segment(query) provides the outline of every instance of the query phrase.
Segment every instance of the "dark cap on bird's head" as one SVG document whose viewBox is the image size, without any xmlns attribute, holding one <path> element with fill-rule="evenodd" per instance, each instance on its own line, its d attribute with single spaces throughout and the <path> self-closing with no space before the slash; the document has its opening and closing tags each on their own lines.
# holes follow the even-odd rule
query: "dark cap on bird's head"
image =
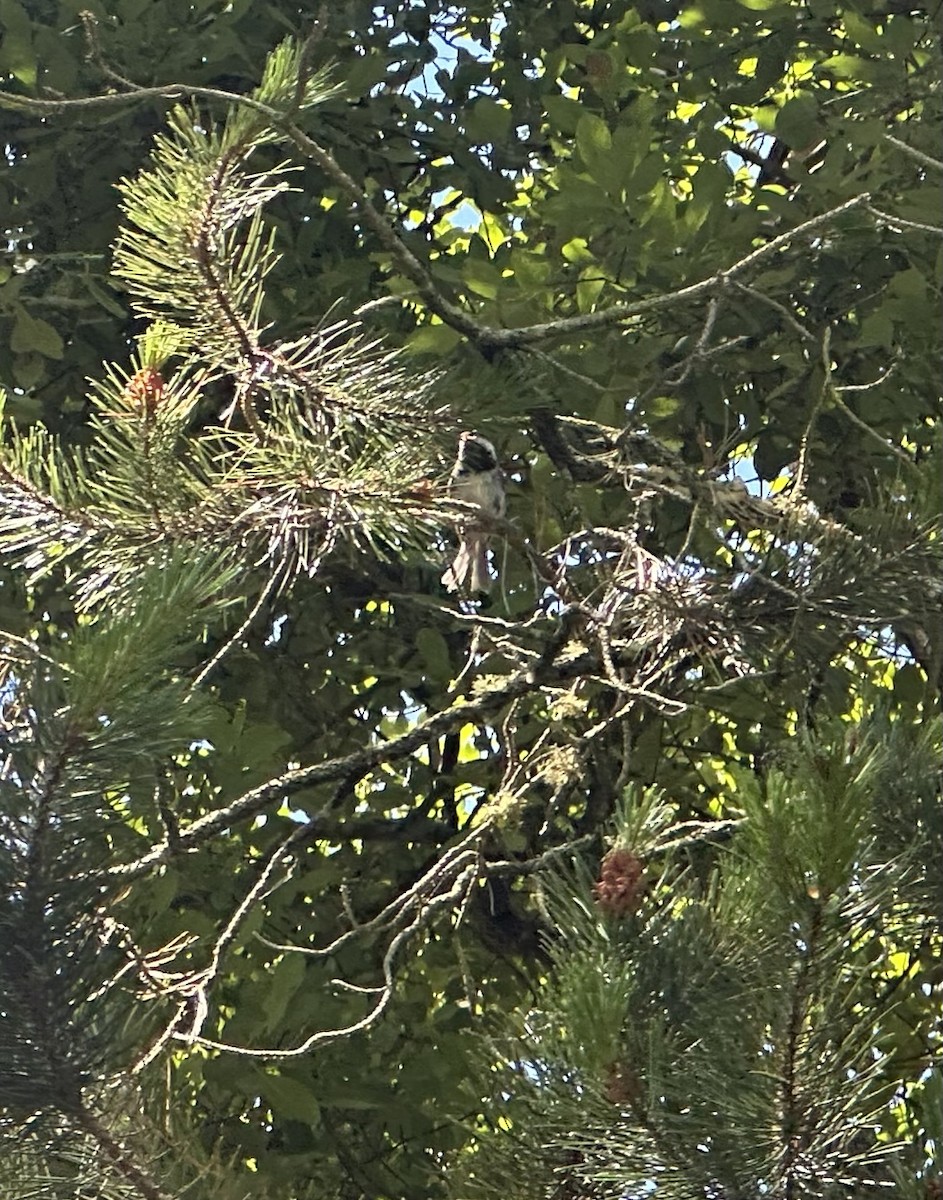
<svg viewBox="0 0 943 1200">
<path fill-rule="evenodd" d="M 463 432 L 460 437 L 458 459 L 460 466 L 472 472 L 480 472 L 493 470 L 498 464 L 496 451 L 492 443 L 486 439 L 472 432 Z"/>
</svg>

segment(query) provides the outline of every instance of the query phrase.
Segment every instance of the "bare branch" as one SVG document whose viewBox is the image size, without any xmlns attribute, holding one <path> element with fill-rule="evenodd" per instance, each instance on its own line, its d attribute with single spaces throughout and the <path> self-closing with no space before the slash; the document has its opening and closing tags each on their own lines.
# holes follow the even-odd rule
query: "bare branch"
<svg viewBox="0 0 943 1200">
<path fill-rule="evenodd" d="M 104 1158 L 122 1179 L 134 1188 L 135 1192 L 146 1200 L 171 1200 L 169 1194 L 162 1189 L 133 1158 L 130 1154 L 91 1112 L 84 1108 L 75 1117 L 76 1122 L 95 1142 Z"/>
<path fill-rule="evenodd" d="M 481 328 L 479 335 L 483 341 L 495 349 L 518 348 L 555 338 L 620 324 L 631 318 L 673 307 L 680 303 L 710 295 L 726 284 L 749 272 L 788 246 L 813 234 L 844 214 L 868 204 L 871 195 L 863 193 L 783 233 L 723 270 L 699 282 L 671 292 L 613 305 L 600 311 L 515 329 Z"/>
<path fill-rule="evenodd" d="M 261 590 L 258 598 L 236 630 L 223 643 L 194 679 L 191 685 L 191 692 L 195 692 L 235 646 L 246 633 L 273 594 L 284 584 L 290 575 L 290 559 L 287 559 L 272 573 Z"/>
<path fill-rule="evenodd" d="M 820 353 L 820 362 L 823 372 L 823 380 L 819 393 L 815 399 L 800 442 L 799 453 L 792 493 L 795 502 L 801 502 L 804 498 L 804 486 L 809 464 L 811 437 L 830 387 L 832 370 L 831 345 L 831 327 L 827 325 L 823 332 Z"/>
<path fill-rule="evenodd" d="M 909 220 L 882 211 L 869 204 L 866 209 L 882 224 L 890 228 L 911 229 L 930 234 L 937 237 L 943 237 L 943 227 Z"/>
<path fill-rule="evenodd" d="M 907 144 L 889 133 L 885 133 L 884 137 L 886 141 L 922 165 L 939 172 L 943 172 L 943 162 Z"/>
<path fill-rule="evenodd" d="M 515 698 L 540 689 L 543 685 L 574 677 L 595 669 L 596 658 L 587 651 L 560 664 L 544 664 L 539 671 L 532 667 L 509 676 L 506 681 L 473 700 L 463 698 L 394 739 L 310 766 L 289 771 L 249 791 L 222 809 L 212 812 L 180 829 L 176 844 L 178 852 L 192 850 L 237 822 L 251 817 L 267 807 L 301 791 L 353 775 L 359 777 L 383 762 L 392 762 L 411 754 L 420 747 L 466 723 L 495 712 Z M 125 879 L 141 876 L 174 856 L 174 852 L 165 841 L 134 862 L 113 867 L 106 873 L 110 876 Z M 312 836 L 320 823 L 335 825 L 333 806 L 329 805 L 312 817 L 307 826 L 308 836 Z"/>
<path fill-rule="evenodd" d="M 784 232 L 727 268 L 699 282 L 670 292 L 612 305 L 603 310 L 512 329 L 484 326 L 442 295 L 426 267 L 405 244 L 392 224 L 375 208 L 364 190 L 338 163 L 331 153 L 298 127 L 283 113 L 250 97 L 210 88 L 170 83 L 162 87 L 142 88 L 126 93 L 72 100 L 40 100 L 0 91 L 0 107 L 41 112 L 62 111 L 71 107 L 92 107 L 152 98 L 179 99 L 189 97 L 217 100 L 230 105 L 244 105 L 259 113 L 288 136 L 305 155 L 317 163 L 347 196 L 362 219 L 391 254 L 399 270 L 415 285 L 419 296 L 432 312 L 487 352 L 527 347 L 546 341 L 621 324 L 638 316 L 713 294 L 793 243 L 808 237 L 846 213 L 869 204 L 871 196 L 865 192 Z"/>
<path fill-rule="evenodd" d="M 829 389 L 831 400 L 854 426 L 871 439 L 876 442 L 886 451 L 891 453 L 911 471 L 917 470 L 915 461 L 903 449 L 886 439 L 852 410 L 845 401 L 840 393 L 869 390 L 880 385 L 893 373 L 897 363 L 892 363 L 890 367 L 877 379 L 866 385 L 847 385 L 839 387 L 831 385 Z"/>
<path fill-rule="evenodd" d="M 758 290 L 738 282 L 735 286 L 738 291 L 759 303 L 763 303 L 778 313 L 794 331 L 796 331 L 803 340 L 815 342 L 815 337 L 805 326 L 801 324 L 787 308 L 771 297 Z"/>
<path fill-rule="evenodd" d="M 452 327 L 480 345 L 492 345 L 494 331 L 478 323 L 460 308 L 445 299 L 439 291 L 427 269 L 404 243 L 390 222 L 376 209 L 363 189 L 337 162 L 331 153 L 292 123 L 287 124 L 277 117 L 273 117 L 300 150 L 319 165 L 332 181 L 336 183 L 353 203 L 358 213 L 390 253 L 399 269 L 416 286 L 418 294 L 428 307 Z"/>
<path fill-rule="evenodd" d="M 398 953 L 410 939 L 429 925 L 434 916 L 444 909 L 454 908 L 461 904 L 478 875 L 478 857 L 476 853 L 473 860 L 452 878 L 448 890 L 426 897 L 411 909 L 412 919 L 400 929 L 391 940 L 383 957 L 382 970 L 383 984 L 371 989 L 357 989 L 377 996 L 373 1005 L 361 1019 L 346 1026 L 316 1031 L 297 1046 L 290 1048 L 269 1048 L 240 1046 L 201 1037 L 191 1038 L 185 1034 L 175 1034 L 177 1039 L 201 1046 L 246 1057 L 279 1060 L 298 1057 L 308 1053 L 316 1047 L 323 1046 L 364 1031 L 377 1022 L 391 1001 L 395 988 L 394 970 Z M 337 980 L 334 984 L 348 991 L 355 989 L 345 981 Z M 440 868 L 438 863 L 429 874 L 434 874 Z"/>
</svg>

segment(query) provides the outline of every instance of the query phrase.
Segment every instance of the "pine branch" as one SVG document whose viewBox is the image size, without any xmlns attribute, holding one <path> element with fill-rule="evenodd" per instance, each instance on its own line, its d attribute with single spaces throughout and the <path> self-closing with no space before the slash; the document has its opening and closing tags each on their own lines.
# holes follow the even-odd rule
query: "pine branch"
<svg viewBox="0 0 943 1200">
<path fill-rule="evenodd" d="M 808 1144 L 806 1125 L 810 1114 L 807 1097 L 801 1092 L 799 1059 L 803 1052 L 807 1034 L 809 988 L 822 934 L 821 915 L 816 905 L 812 915 L 811 925 L 791 987 L 788 1017 L 784 1034 L 783 1065 L 780 1087 L 781 1100 L 779 1133 L 780 1148 L 773 1194 L 787 1200 L 797 1200 L 801 1193 L 801 1167 Z"/>
<path fill-rule="evenodd" d="M 145 1200 L 173 1200 L 169 1193 L 164 1191 L 139 1164 L 127 1149 L 122 1146 L 101 1120 L 87 1109 L 82 1108 L 77 1116 L 76 1122 L 79 1127 L 90 1136 L 108 1164 L 122 1178 L 132 1185 L 136 1193 Z"/>
<path fill-rule="evenodd" d="M 485 1040 L 481 1096 L 503 1110 L 502 1131 L 480 1141 L 472 1178 L 462 1180 L 458 1194 L 487 1195 L 487 1181 L 505 1178 L 509 1160 L 543 1197 L 558 1179 L 588 1195 L 625 1196 L 655 1178 L 667 1197 L 750 1197 L 762 1190 L 792 1200 L 886 1182 L 890 1145 L 873 1137 L 891 1097 L 888 1054 L 874 1054 L 875 1009 L 868 990 L 884 976 L 872 948 L 885 926 L 916 951 L 924 932 L 904 917 L 917 877 L 905 861 L 878 855 L 887 842 L 872 835 L 902 752 L 876 727 L 852 741 L 843 726 L 833 736 L 795 746 L 770 776 L 766 793 L 738 787 L 745 814 L 707 886 L 683 871 L 673 849 L 681 840 L 664 799 L 629 796 L 617 820 L 616 845 L 627 847 L 605 856 L 593 907 L 585 870 L 560 875 L 545 889 L 556 928 L 551 975 L 510 1041 Z M 648 884 L 629 906 L 612 878 L 617 855 L 647 864 Z M 898 728 L 925 790 L 937 772 L 923 740 Z M 914 861 L 926 860 L 926 844 L 914 849 Z"/>
<path fill-rule="evenodd" d="M 104 915 L 113 891 L 101 887 L 106 854 L 138 837 L 128 827 L 142 784 L 165 756 L 186 749 L 204 728 L 205 713 L 200 697 L 188 697 L 186 681 L 173 671 L 173 656 L 212 607 L 212 583 L 203 566 L 180 559 L 156 563 L 124 593 L 124 606 L 82 623 L 32 654 L 28 643 L 19 644 L 15 677 L 8 677 L 1 731 L 5 765 L 0 784 L 0 986 L 0 1073 L 5 1137 L 27 1127 L 43 1145 L 83 1148 L 83 1134 L 93 1140 L 103 1195 L 138 1195 L 150 1200 L 167 1195 L 133 1153 L 119 1143 L 109 1115 L 89 1098 L 94 1093 L 111 1101 L 134 1049 L 128 1027 L 133 999 L 120 983 L 127 966 L 116 952 L 115 923 Z M 158 1015 L 144 1016 L 145 1028 Z"/>
<path fill-rule="evenodd" d="M 85 609 L 116 595 L 158 551 L 217 556 L 220 583 L 241 560 L 246 568 L 267 561 L 271 579 L 289 580 L 300 570 L 313 574 L 332 547 L 342 540 L 376 556 L 398 557 L 425 548 L 456 511 L 452 502 L 430 483 L 431 430 L 446 414 L 430 406 L 431 378 L 411 379 L 395 355 L 342 322 L 286 347 L 281 360 L 318 397 L 318 411 L 307 419 L 296 396 L 281 389 L 284 373 L 257 382 L 272 395 L 264 433 L 213 428 L 196 435 L 188 428 L 216 372 L 185 360 L 171 373 L 157 369 L 143 348 L 128 374 L 113 366 L 93 394 L 95 439 L 83 455 L 63 453 L 39 426 L 21 436 L 12 428 L 7 449 L 0 448 L 0 488 L 9 504 L 0 517 L 0 542 L 35 571 L 45 570 L 68 555 L 77 574 L 79 604 Z M 427 424 L 414 419 L 425 403 Z"/>
<path fill-rule="evenodd" d="M 220 129 L 207 131 L 182 109 L 174 110 L 170 134 L 159 138 L 152 167 L 123 185 L 128 225 L 120 237 L 115 260 L 142 314 L 155 320 L 129 373 L 112 366 L 94 394 L 96 439 L 85 456 L 66 456 L 39 431 L 20 439 L 14 430 L 5 470 L 11 504 L 0 524 L 0 539 L 36 568 L 83 550 L 77 602 L 86 609 L 115 597 L 154 552 L 188 546 L 199 554 L 225 536 L 229 561 L 267 562 L 270 587 L 302 570 L 313 574 L 340 539 L 381 557 L 424 549 L 454 512 L 448 498 L 429 483 L 436 464 L 429 432 L 447 423 L 447 413 L 431 404 L 432 379 L 406 372 L 396 356 L 342 322 L 291 341 L 263 340 L 262 309 L 265 279 L 276 260 L 271 235 L 264 234 L 260 209 L 286 186 L 282 167 L 251 176 L 245 162 L 256 148 L 278 138 L 277 128 L 236 104 Z M 240 410 L 248 430 L 214 427 L 195 437 L 187 428 L 209 385 L 221 375 L 231 377 L 235 398 L 227 417 Z M 272 53 L 258 95 L 297 102 L 301 52 L 288 43 Z M 329 95 L 313 76 L 303 93 L 305 107 Z M 72 509 L 80 513 L 81 531 L 66 527 Z M 170 372 L 165 364 L 172 355 L 183 361 Z"/>
</svg>

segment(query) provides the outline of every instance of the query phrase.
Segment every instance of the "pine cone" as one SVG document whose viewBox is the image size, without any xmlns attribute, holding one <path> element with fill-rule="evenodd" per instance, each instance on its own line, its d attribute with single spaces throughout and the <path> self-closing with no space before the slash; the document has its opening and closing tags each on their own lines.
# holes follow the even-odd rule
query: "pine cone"
<svg viewBox="0 0 943 1200">
<path fill-rule="evenodd" d="M 151 367 L 144 367 L 135 373 L 128 382 L 127 389 L 127 394 L 131 401 L 142 410 L 149 419 L 153 416 L 162 399 L 164 385 L 164 381 L 159 371 Z"/>
<path fill-rule="evenodd" d="M 641 1099 L 642 1093 L 641 1083 L 636 1073 L 628 1063 L 617 1061 L 608 1065 L 603 1093 L 607 1101 L 616 1106 L 622 1106 L 635 1103 Z"/>
<path fill-rule="evenodd" d="M 634 852 L 624 849 L 612 849 L 602 859 L 599 881 L 594 885 L 593 892 L 597 904 L 603 912 L 621 918 L 636 911 L 640 905 L 645 886 L 642 862 Z"/>
</svg>

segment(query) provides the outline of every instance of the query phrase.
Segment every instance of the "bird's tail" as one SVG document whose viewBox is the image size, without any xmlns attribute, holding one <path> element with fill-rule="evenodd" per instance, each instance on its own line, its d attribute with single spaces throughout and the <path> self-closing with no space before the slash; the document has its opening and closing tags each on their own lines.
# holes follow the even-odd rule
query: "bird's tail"
<svg viewBox="0 0 943 1200">
<path fill-rule="evenodd" d="M 453 592 L 463 590 L 471 593 L 486 592 L 490 591 L 492 582 L 488 567 L 487 550 L 487 538 L 482 534 L 469 533 L 463 537 L 456 555 L 451 565 L 443 575 L 441 581 L 448 591 Z"/>
</svg>

